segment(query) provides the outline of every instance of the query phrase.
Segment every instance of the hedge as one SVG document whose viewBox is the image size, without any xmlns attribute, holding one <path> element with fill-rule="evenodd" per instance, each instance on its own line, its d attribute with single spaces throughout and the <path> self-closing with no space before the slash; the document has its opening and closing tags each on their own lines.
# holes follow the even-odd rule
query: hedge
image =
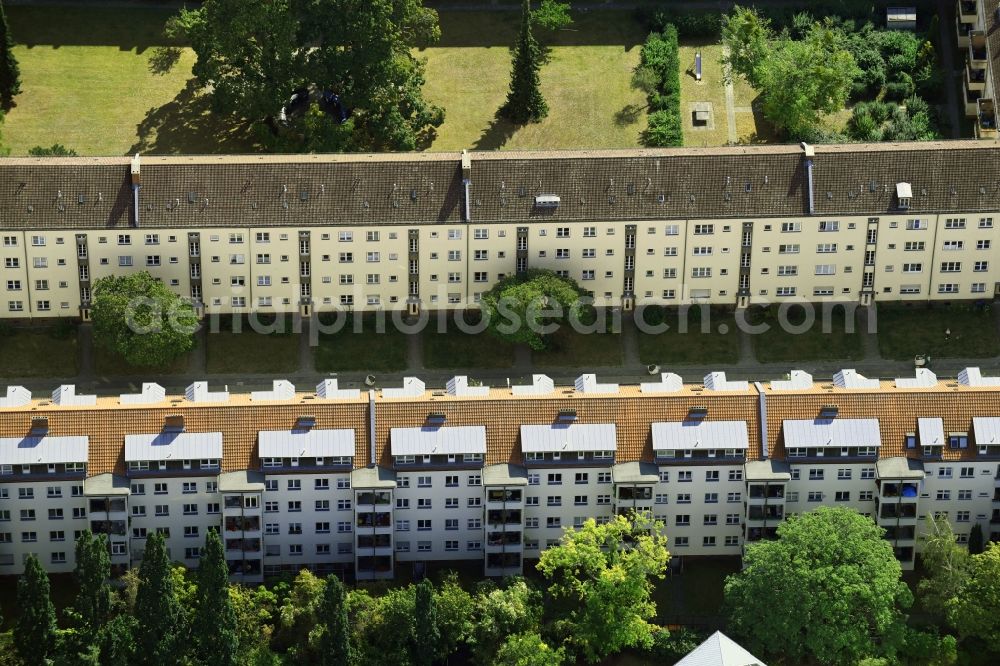
<svg viewBox="0 0 1000 666">
<path fill-rule="evenodd" d="M 655 32 L 650 34 L 640 53 L 640 66 L 653 72 L 657 81 L 656 90 L 649 95 L 649 108 L 648 127 L 642 137 L 645 145 L 659 147 L 683 145 L 683 138 L 680 103 L 680 86 L 678 40 L 677 29 L 668 23 L 661 32 Z"/>
</svg>

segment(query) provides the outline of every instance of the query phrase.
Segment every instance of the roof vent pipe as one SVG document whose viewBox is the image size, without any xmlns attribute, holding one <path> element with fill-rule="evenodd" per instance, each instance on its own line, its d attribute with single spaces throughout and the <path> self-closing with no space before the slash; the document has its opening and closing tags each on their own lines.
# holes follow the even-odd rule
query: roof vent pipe
<svg viewBox="0 0 1000 666">
<path fill-rule="evenodd" d="M 768 460 L 768 440 L 767 417 L 766 395 L 763 385 L 759 382 L 753 382 L 758 395 L 759 427 L 761 443 L 761 456 L 763 460 Z"/>
<path fill-rule="evenodd" d="M 139 153 L 136 153 L 131 160 L 130 172 L 131 176 L 131 183 L 133 195 L 133 215 L 132 226 L 139 227 L 140 216 L 139 207 L 139 190 L 141 189 L 140 158 Z"/>
<path fill-rule="evenodd" d="M 814 200 L 813 162 L 814 154 L 815 156 L 814 147 L 802 141 L 801 146 L 804 152 L 808 192 L 808 214 L 813 215 L 815 211 Z"/>
</svg>

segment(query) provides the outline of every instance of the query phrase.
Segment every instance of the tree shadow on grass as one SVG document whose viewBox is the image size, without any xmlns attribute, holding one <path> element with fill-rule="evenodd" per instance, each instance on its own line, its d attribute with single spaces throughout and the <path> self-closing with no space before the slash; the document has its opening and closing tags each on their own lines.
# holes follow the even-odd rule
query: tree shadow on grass
<svg viewBox="0 0 1000 666">
<path fill-rule="evenodd" d="M 493 150 L 501 148 L 510 140 L 518 128 L 518 125 L 500 115 L 499 110 L 494 116 L 489 125 L 472 146 L 476 150 Z"/>
<path fill-rule="evenodd" d="M 155 75 L 164 75 L 169 73 L 180 59 L 181 49 L 177 47 L 169 46 L 164 47 L 155 47 L 152 52 L 149 59 L 149 71 Z"/>
<path fill-rule="evenodd" d="M 191 78 L 173 100 L 159 107 L 151 108 L 135 130 L 139 140 L 128 150 L 129 155 L 138 152 L 152 154 L 199 154 L 252 152 L 261 148 L 255 139 L 253 125 L 245 120 L 214 112 L 211 107 L 211 100 L 209 95 L 201 91 L 195 78 Z"/>
<path fill-rule="evenodd" d="M 632 103 L 626 105 L 614 114 L 614 121 L 616 126 L 623 127 L 638 122 L 646 108 L 644 105 Z"/>
</svg>

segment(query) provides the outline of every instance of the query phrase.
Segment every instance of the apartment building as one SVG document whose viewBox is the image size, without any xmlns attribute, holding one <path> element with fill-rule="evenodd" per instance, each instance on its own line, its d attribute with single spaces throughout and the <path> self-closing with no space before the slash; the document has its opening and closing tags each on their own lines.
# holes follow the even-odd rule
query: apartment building
<svg viewBox="0 0 1000 666">
<path fill-rule="evenodd" d="M 925 368 L 910 377 L 875 381 L 847 368 L 825 382 L 796 369 L 785 379 L 749 384 L 712 372 L 700 384 L 685 384 L 672 372 L 637 386 L 606 384 L 585 373 L 570 387 L 556 387 L 548 376 L 535 375 L 530 384 L 498 388 L 471 385 L 466 377 L 454 377 L 443 390 L 429 390 L 414 376 L 400 386 L 358 391 L 325 379 L 312 393 L 297 392 L 289 382 L 275 381 L 273 390 L 231 395 L 195 381 L 182 396 L 169 396 L 156 384 L 146 384 L 140 393 L 110 397 L 80 395 L 69 385 L 39 399 L 21 387 L 10 387 L 0 402 L 0 573 L 18 574 L 28 553 L 35 553 L 52 573 L 73 570 L 73 541 L 85 528 L 108 535 L 116 572 L 138 565 L 148 535 L 163 533 L 172 559 L 195 568 L 206 531 L 220 530 L 233 579 L 250 581 L 303 567 L 363 579 L 392 579 L 397 568 L 442 561 L 476 561 L 490 577 L 521 572 L 569 528 L 638 510 L 662 521 L 674 558 L 741 554 L 747 543 L 772 537 L 785 517 L 825 505 L 851 507 L 882 525 L 904 567 L 913 567 L 926 515 L 947 515 L 962 544 L 977 523 L 991 539 L 1000 540 L 1000 380 L 969 367 L 955 380 L 940 380 Z"/>
<path fill-rule="evenodd" d="M 418 311 L 471 308 L 499 278 L 543 267 L 579 281 L 599 306 L 625 307 L 706 303 L 734 306 L 791 301 L 943 301 L 990 298 L 1000 290 L 1000 264 L 992 259 L 1000 213 L 1000 161 L 996 146 L 978 140 L 943 143 L 750 147 L 548 153 L 468 152 L 430 154 L 0 159 L 0 256 L 4 265 L 0 319 L 88 318 L 93 281 L 107 275 L 147 270 L 205 313 L 313 313 L 317 311 Z"/>
</svg>

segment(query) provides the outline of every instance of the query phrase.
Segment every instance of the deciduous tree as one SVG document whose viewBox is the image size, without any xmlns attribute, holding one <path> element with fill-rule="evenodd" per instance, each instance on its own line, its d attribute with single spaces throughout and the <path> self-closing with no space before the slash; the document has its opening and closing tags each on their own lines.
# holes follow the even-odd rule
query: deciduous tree
<svg viewBox="0 0 1000 666">
<path fill-rule="evenodd" d="M 918 583 L 918 593 L 925 609 L 943 619 L 949 602 L 956 597 L 969 574 L 970 561 L 968 552 L 956 543 L 955 535 L 948 520 L 944 517 L 938 518 L 928 515 L 926 521 L 926 529 L 921 538 L 923 545 L 920 556 L 925 575 Z"/>
<path fill-rule="evenodd" d="M 535 631 L 540 624 L 541 616 L 541 594 L 532 588 L 521 578 L 509 583 L 505 588 L 491 589 L 476 596 L 474 622 L 470 638 L 470 642 L 476 662 L 485 665 L 491 663 L 500 647 L 508 636 Z"/>
<path fill-rule="evenodd" d="M 238 662 L 239 648 L 236 616 L 229 592 L 229 572 L 221 539 L 217 531 L 208 530 L 197 573 L 197 587 L 195 608 L 192 626 L 194 647 L 198 660 L 207 666 L 235 666 Z"/>
<path fill-rule="evenodd" d="M 852 510 L 826 507 L 790 518 L 778 526 L 778 540 L 748 544 L 742 572 L 726 579 L 725 600 L 730 619 L 729 628 L 753 654 L 779 655 L 789 663 L 854 664 L 864 658 L 879 655 L 874 641 L 888 634 L 898 633 L 904 620 L 901 609 L 908 607 L 913 599 L 901 577 L 901 568 L 881 530 L 872 520 Z"/>
<path fill-rule="evenodd" d="M 136 274 L 108 276 L 95 281 L 91 308 L 95 337 L 98 344 L 119 356 L 131 365 L 153 367 L 166 365 L 193 348 L 195 344 L 193 334 L 197 328 L 198 322 L 193 306 L 145 271 Z"/>
<path fill-rule="evenodd" d="M 494 659 L 489 662 L 495 666 L 559 666 L 565 662 L 565 651 L 562 647 L 555 649 L 546 643 L 537 632 L 528 632 L 509 636 L 500 647 L 496 654 Z"/>
<path fill-rule="evenodd" d="M 134 612 L 137 622 L 135 634 L 136 642 L 136 658 L 138 663 L 153 666 L 179 663 L 185 651 L 184 630 L 182 623 L 182 608 L 177 596 L 173 574 L 162 535 L 155 533 L 148 536 L 139 573 L 139 581 Z"/>
<path fill-rule="evenodd" d="M 492 333 L 509 342 L 528 344 L 533 350 L 545 349 L 546 337 L 569 316 L 578 318 L 582 310 L 580 301 L 581 291 L 573 280 L 560 277 L 551 271 L 534 269 L 523 275 L 512 275 L 498 281 L 481 299 L 481 305 L 488 320 L 488 328 Z"/>
<path fill-rule="evenodd" d="M 959 591 L 957 597 L 949 602 L 947 611 L 949 623 L 964 637 L 974 636 L 979 638 L 989 645 L 1000 645 L 1000 542 L 990 542 L 983 553 L 972 556 L 969 575 Z"/>
<path fill-rule="evenodd" d="M 48 663 L 48 658 L 55 650 L 57 633 L 55 610 L 50 598 L 50 589 L 48 577 L 36 555 L 30 553 L 25 561 L 24 572 L 18 581 L 17 592 L 17 603 L 19 614 L 14 626 L 13 635 L 15 648 L 24 666 L 42 666 Z"/>
<path fill-rule="evenodd" d="M 656 608 L 652 599 L 653 581 L 663 577 L 669 558 L 661 523 L 656 523 L 641 515 L 632 514 L 628 517 L 618 515 L 610 522 L 599 525 L 591 518 L 580 528 L 566 531 L 559 545 L 544 550 L 537 567 L 547 581 L 553 631 L 569 650 L 593 664 L 627 647 L 646 646 L 651 643 L 653 627 L 648 621 L 655 616 Z"/>
<path fill-rule="evenodd" d="M 13 39 L 2 3 L 0 3 L 0 107 L 7 110 L 12 106 L 14 97 L 21 91 L 19 66 L 13 52 Z"/>
<path fill-rule="evenodd" d="M 540 89 L 540 80 L 539 73 L 542 55 L 532 31 L 532 16 L 529 0 L 523 0 L 522 5 L 521 25 L 514 51 L 509 92 L 505 104 L 501 107 L 500 114 L 517 123 L 536 122 L 548 115 L 548 108 Z"/>
</svg>

